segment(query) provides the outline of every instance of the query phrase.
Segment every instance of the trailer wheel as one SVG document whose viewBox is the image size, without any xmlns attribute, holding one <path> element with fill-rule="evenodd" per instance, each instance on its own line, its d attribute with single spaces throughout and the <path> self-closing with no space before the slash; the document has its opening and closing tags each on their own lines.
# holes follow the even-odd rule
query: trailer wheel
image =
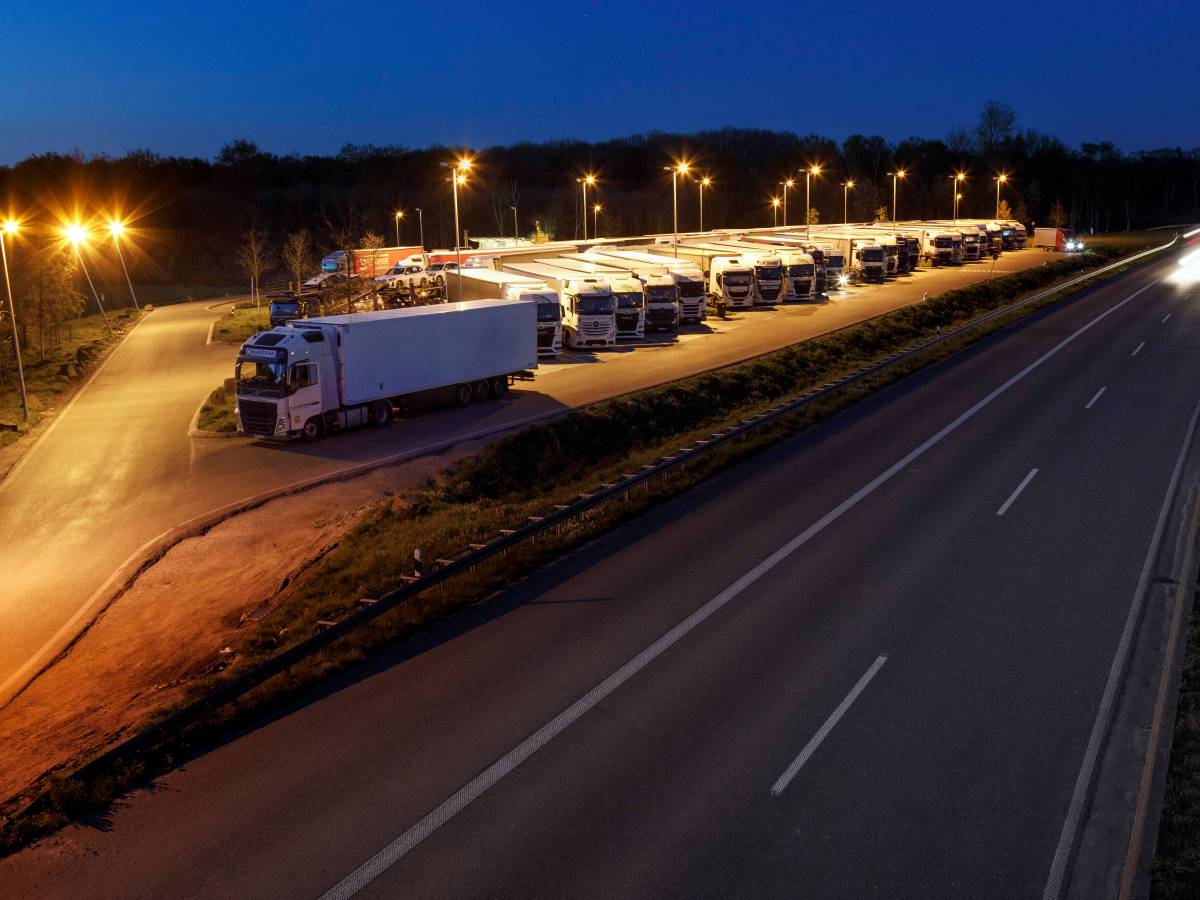
<svg viewBox="0 0 1200 900">
<path fill-rule="evenodd" d="M 302 438 L 306 441 L 314 441 L 318 440 L 324 435 L 325 429 L 322 417 L 312 417 L 305 422 L 302 431 Z"/>
<path fill-rule="evenodd" d="M 380 400 L 371 405 L 369 413 L 369 421 L 372 427 L 385 427 L 391 423 L 393 416 L 391 404 L 385 400 Z"/>
<path fill-rule="evenodd" d="M 481 380 L 476 382 L 472 386 L 472 392 L 476 401 L 481 402 L 488 400 L 491 395 L 490 383 L 486 380 Z"/>
<path fill-rule="evenodd" d="M 501 397 L 507 393 L 509 388 L 508 381 L 505 376 L 496 376 L 491 381 L 491 394 L 496 397 Z"/>
<path fill-rule="evenodd" d="M 467 406 L 472 402 L 473 394 L 470 386 L 466 384 L 459 384 L 455 390 L 455 398 L 458 406 Z"/>
</svg>

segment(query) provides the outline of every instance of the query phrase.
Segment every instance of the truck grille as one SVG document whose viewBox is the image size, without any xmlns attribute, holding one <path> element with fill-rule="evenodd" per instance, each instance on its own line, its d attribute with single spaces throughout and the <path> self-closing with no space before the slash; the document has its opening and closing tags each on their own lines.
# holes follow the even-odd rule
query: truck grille
<svg viewBox="0 0 1200 900">
<path fill-rule="evenodd" d="M 673 322 L 675 317 L 674 311 L 670 309 L 654 308 L 647 308 L 647 317 L 649 321 L 655 324 L 669 324 Z"/>
<path fill-rule="evenodd" d="M 554 340 L 554 329 L 539 329 L 537 336 L 537 348 L 549 348 L 553 346 Z"/>
<path fill-rule="evenodd" d="M 269 436 L 274 434 L 277 416 L 276 409 L 276 404 L 258 401 L 239 399 L 238 404 L 243 429 L 246 433 Z"/>
</svg>

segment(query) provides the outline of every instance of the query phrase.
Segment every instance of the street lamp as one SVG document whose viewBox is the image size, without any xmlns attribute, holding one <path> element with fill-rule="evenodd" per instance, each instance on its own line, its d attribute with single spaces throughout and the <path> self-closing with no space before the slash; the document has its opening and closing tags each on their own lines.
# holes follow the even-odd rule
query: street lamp
<svg viewBox="0 0 1200 900">
<path fill-rule="evenodd" d="M 996 184 L 996 217 L 999 218 L 1000 210 L 1000 188 L 1002 184 L 1006 183 L 1008 179 L 1008 174 L 1002 173 L 995 178 Z"/>
<path fill-rule="evenodd" d="M 84 273 L 100 313 L 111 336 L 114 334 L 110 323 L 104 310 L 100 299 L 82 257 L 80 246 L 88 237 L 88 233 L 82 225 L 76 223 L 64 228 L 64 233 L 68 241 L 73 245 L 77 258 Z"/>
<path fill-rule="evenodd" d="M 893 218 L 892 220 L 894 225 L 898 222 L 897 209 L 897 186 L 898 180 L 904 178 L 907 173 L 903 168 L 896 171 L 888 174 L 892 177 L 893 183 L 893 203 L 892 208 Z"/>
<path fill-rule="evenodd" d="M 418 214 L 419 220 L 419 238 L 422 252 L 425 252 L 425 246 L 423 230 L 423 212 L 421 208 L 415 208 L 415 210 Z"/>
<path fill-rule="evenodd" d="M 959 172 L 952 176 L 952 185 L 954 193 L 953 204 L 953 213 L 952 220 L 956 223 L 958 215 L 958 205 L 962 195 L 959 190 L 959 185 L 967 179 L 965 173 Z"/>
<path fill-rule="evenodd" d="M 23 421 L 29 423 L 29 410 L 18 332 L 16 323 L 12 291 L 8 268 L 6 243 L 8 237 L 15 235 L 19 229 L 18 223 L 14 220 L 8 219 L 3 224 L 3 228 L 0 232 L 0 260 L 2 260 L 6 287 L 8 311 L 12 333 L 14 354 L 16 361 L 22 409 Z"/>
<path fill-rule="evenodd" d="M 844 191 L 844 208 L 843 223 L 848 225 L 848 191 L 856 186 L 854 180 L 848 180 L 842 183 Z"/>
<path fill-rule="evenodd" d="M 806 231 L 806 237 L 808 237 L 810 232 L 811 214 L 810 187 L 810 176 L 819 176 L 822 170 L 819 165 L 811 165 L 805 172 L 806 200 L 806 213 L 805 217 Z"/>
<path fill-rule="evenodd" d="M 778 215 L 781 202 L 780 198 L 773 196 L 770 201 L 773 209 L 773 223 L 774 227 L 778 227 Z"/>
<path fill-rule="evenodd" d="M 593 239 L 598 238 L 598 216 L 603 206 L 597 202 L 593 207 L 593 213 L 594 217 L 593 226 Z"/>
<path fill-rule="evenodd" d="M 698 179 L 699 195 L 699 230 L 703 233 L 703 203 L 704 191 L 706 187 L 710 187 L 712 183 L 712 179 L 706 176 Z"/>
<path fill-rule="evenodd" d="M 783 188 L 782 198 L 783 220 L 783 227 L 786 228 L 788 224 L 787 204 L 788 190 L 795 186 L 795 181 L 791 178 L 779 183 Z"/>
<path fill-rule="evenodd" d="M 466 173 L 471 169 L 472 161 L 466 157 L 462 157 L 453 165 L 443 161 L 439 165 L 451 169 L 451 178 L 455 225 L 455 242 L 456 272 L 461 272 L 461 238 L 458 202 L 458 187 L 466 182 L 467 178 Z M 459 291 L 459 300 L 462 300 L 462 292 L 461 277 L 458 281 Z"/>
<path fill-rule="evenodd" d="M 674 166 L 669 166 L 663 167 L 665 171 L 671 172 L 672 178 L 673 216 L 674 255 L 678 258 L 678 209 L 677 186 L 678 177 L 687 175 L 690 167 L 689 163 L 685 161 L 681 161 Z"/>
<path fill-rule="evenodd" d="M 582 194 L 583 230 L 583 238 L 586 242 L 588 238 L 586 217 L 587 207 L 587 187 L 596 185 L 596 178 L 594 174 L 589 173 L 575 180 L 581 185 Z"/>
<path fill-rule="evenodd" d="M 110 232 L 124 273 L 127 281 L 127 285 L 136 310 L 140 313 L 140 309 L 123 256 L 120 243 L 120 239 L 124 234 L 125 229 L 123 223 L 118 220 L 115 220 L 110 223 Z"/>
<path fill-rule="evenodd" d="M 400 247 L 400 223 L 404 216 L 404 210 L 397 210 L 394 215 L 395 221 L 395 246 Z"/>
</svg>

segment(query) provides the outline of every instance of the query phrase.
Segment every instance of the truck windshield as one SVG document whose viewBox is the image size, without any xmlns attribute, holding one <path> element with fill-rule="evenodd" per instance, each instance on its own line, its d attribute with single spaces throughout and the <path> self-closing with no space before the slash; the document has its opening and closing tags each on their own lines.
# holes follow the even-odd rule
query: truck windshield
<svg viewBox="0 0 1200 900">
<path fill-rule="evenodd" d="M 701 281 L 690 281 L 681 281 L 678 283 L 679 295 L 684 298 L 691 298 L 703 296 L 704 290 Z"/>
<path fill-rule="evenodd" d="M 260 392 L 267 391 L 282 394 L 286 381 L 286 367 L 285 363 L 265 362 L 260 360 L 238 359 L 235 368 L 236 383 L 239 388 L 243 387 L 252 388 Z"/>
<path fill-rule="evenodd" d="M 556 296 L 550 295 L 534 295 L 524 294 L 521 299 L 536 301 L 537 307 L 537 320 L 541 322 L 556 322 L 561 320 L 561 306 Z"/>
<path fill-rule="evenodd" d="M 797 277 L 810 276 L 814 274 L 814 266 L 811 264 L 794 264 L 789 267 L 789 274 L 793 277 Z"/>
<path fill-rule="evenodd" d="M 826 265 L 835 268 L 844 267 L 844 257 L 839 254 L 826 255 Z"/>
<path fill-rule="evenodd" d="M 773 266 L 762 266 L 757 269 L 758 278 L 765 280 L 779 280 L 782 276 L 782 271 L 781 267 Z"/>
<path fill-rule="evenodd" d="M 642 293 L 624 292 L 619 292 L 615 294 L 617 302 L 617 306 L 622 309 L 640 309 L 643 305 L 643 297 Z"/>
<path fill-rule="evenodd" d="M 580 295 L 577 299 L 577 313 L 581 315 L 611 315 L 615 313 L 615 299 L 610 295 Z"/>
<path fill-rule="evenodd" d="M 862 260 L 870 262 L 879 262 L 883 260 L 884 254 L 883 248 L 876 247 L 862 249 Z"/>
<path fill-rule="evenodd" d="M 937 237 L 934 242 L 936 248 L 950 248 L 952 245 L 951 238 L 947 237 Z"/>
<path fill-rule="evenodd" d="M 673 286 L 648 286 L 646 289 L 649 301 L 655 303 L 673 303 L 676 299 L 677 289 Z"/>
</svg>

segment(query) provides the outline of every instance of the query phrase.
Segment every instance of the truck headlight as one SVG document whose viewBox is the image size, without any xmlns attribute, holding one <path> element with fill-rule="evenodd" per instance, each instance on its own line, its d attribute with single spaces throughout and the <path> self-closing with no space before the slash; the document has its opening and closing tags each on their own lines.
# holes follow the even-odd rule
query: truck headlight
<svg viewBox="0 0 1200 900">
<path fill-rule="evenodd" d="M 837 280 L 838 286 L 844 286 L 848 283 L 848 279 L 846 275 L 843 274 L 838 276 Z"/>
<path fill-rule="evenodd" d="M 288 426 L 288 416 L 280 416 L 277 420 L 277 424 L 275 430 L 275 434 L 286 433 Z"/>
</svg>

